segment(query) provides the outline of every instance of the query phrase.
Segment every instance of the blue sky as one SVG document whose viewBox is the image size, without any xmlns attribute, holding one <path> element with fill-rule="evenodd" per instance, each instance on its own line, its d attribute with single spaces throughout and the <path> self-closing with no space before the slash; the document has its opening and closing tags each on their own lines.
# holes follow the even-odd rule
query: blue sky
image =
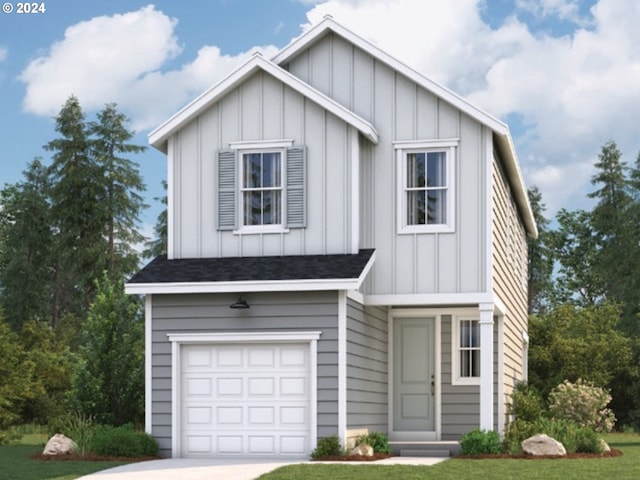
<svg viewBox="0 0 640 480">
<path fill-rule="evenodd" d="M 244 61 L 256 49 L 270 56 L 327 14 L 435 81 L 443 84 L 510 124 L 527 185 L 538 185 L 552 215 L 558 208 L 584 207 L 593 165 L 600 148 L 609 138 L 617 141 L 627 163 L 633 163 L 640 148 L 640 35 L 640 3 L 617 0 L 233 0 L 146 1 L 130 0 L 45 0 L 45 13 L 16 14 L 17 1 L 13 13 L 0 13 L 0 184 L 18 182 L 27 163 L 37 156 L 50 161 L 42 146 L 55 137 L 53 118 L 70 93 L 77 95 L 89 119 L 103 104 L 115 101 L 130 118 L 137 132 L 136 143 L 146 145 L 149 131 Z M 160 183 L 165 177 L 165 156 L 151 149 L 136 158 L 147 184 L 150 209 L 142 219 L 148 231 L 160 207 L 152 199 L 162 194 Z"/>
</svg>

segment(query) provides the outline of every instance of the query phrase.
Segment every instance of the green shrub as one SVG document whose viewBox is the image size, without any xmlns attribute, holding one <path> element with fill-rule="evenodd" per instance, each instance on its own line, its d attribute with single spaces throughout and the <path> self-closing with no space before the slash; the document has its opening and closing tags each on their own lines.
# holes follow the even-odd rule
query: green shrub
<svg viewBox="0 0 640 480">
<path fill-rule="evenodd" d="M 513 415 L 518 419 L 530 422 L 534 422 L 544 415 L 544 403 L 542 397 L 534 387 L 524 382 L 518 382 L 510 396 L 511 400 L 507 407 L 507 413 Z"/>
<path fill-rule="evenodd" d="M 91 452 L 97 455 L 108 456 L 131 457 L 138 457 L 157 456 L 159 447 L 155 439 L 144 432 L 134 430 L 132 426 L 128 425 L 117 427 L 104 425 L 96 428 L 90 447 Z"/>
<path fill-rule="evenodd" d="M 330 437 L 325 437 L 318 440 L 317 446 L 315 450 L 311 453 L 311 458 L 316 459 L 331 456 L 338 456 L 344 453 L 343 449 L 341 446 L 339 436 L 335 435 Z"/>
<path fill-rule="evenodd" d="M 377 432 L 370 432 L 369 434 L 360 436 L 357 440 L 356 445 L 365 444 L 371 446 L 373 449 L 374 453 L 387 454 L 391 454 L 391 450 L 389 446 L 387 436 L 381 433 Z"/>
<path fill-rule="evenodd" d="M 505 430 L 504 436 L 503 447 L 505 451 L 511 454 L 521 453 L 522 449 L 521 445 L 522 441 L 538 433 L 537 430 L 536 423 L 520 419 L 512 420 Z"/>
<path fill-rule="evenodd" d="M 50 437 L 56 434 L 62 434 L 73 440 L 76 444 L 78 454 L 82 455 L 89 453 L 96 426 L 91 416 L 75 413 L 69 413 L 55 418 L 48 423 L 48 436 Z"/>
<path fill-rule="evenodd" d="M 461 441 L 461 446 L 462 454 L 469 455 L 502 453 L 502 451 L 500 439 L 498 433 L 494 431 L 489 431 L 481 430 L 476 428 L 463 435 Z"/>
<path fill-rule="evenodd" d="M 10 428 L 4 431 L 0 431 L 0 445 L 11 445 L 16 443 L 22 436 L 16 429 Z"/>
<path fill-rule="evenodd" d="M 615 417 L 612 411 L 606 407 L 611 400 L 610 394 L 604 389 L 582 380 L 578 380 L 575 384 L 565 380 L 562 384 L 553 389 L 549 395 L 550 403 L 549 408 L 550 416 L 557 419 L 570 420 L 582 426 L 589 427 L 599 432 L 610 432 L 615 424 Z"/>
</svg>

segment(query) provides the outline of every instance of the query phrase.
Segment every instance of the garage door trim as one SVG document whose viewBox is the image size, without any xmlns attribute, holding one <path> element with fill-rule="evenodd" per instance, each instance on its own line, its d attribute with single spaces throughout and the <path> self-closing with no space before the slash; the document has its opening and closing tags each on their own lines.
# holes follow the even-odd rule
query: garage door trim
<svg viewBox="0 0 640 480">
<path fill-rule="evenodd" d="M 310 416 L 309 420 L 311 448 L 314 449 L 317 438 L 317 342 L 321 335 L 320 331 L 288 331 L 284 332 L 254 332 L 194 333 L 176 333 L 167 335 L 172 345 L 172 445 L 172 457 L 176 458 L 180 456 L 181 448 L 180 442 L 181 434 L 181 394 L 180 390 L 181 350 L 181 345 L 206 344 L 216 344 L 285 343 L 308 343 L 310 357 Z"/>
</svg>

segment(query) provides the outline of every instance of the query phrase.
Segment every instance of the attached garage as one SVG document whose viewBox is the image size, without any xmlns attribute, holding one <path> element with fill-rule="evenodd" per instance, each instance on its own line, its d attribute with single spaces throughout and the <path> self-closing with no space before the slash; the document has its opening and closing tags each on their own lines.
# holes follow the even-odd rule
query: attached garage
<svg viewBox="0 0 640 480">
<path fill-rule="evenodd" d="M 176 401 L 173 411 L 175 415 L 174 450 L 182 457 L 278 457 L 306 457 L 314 447 L 316 435 L 316 344 L 320 334 L 316 332 L 295 332 L 257 333 L 170 334 L 174 360 L 174 394 Z"/>
</svg>

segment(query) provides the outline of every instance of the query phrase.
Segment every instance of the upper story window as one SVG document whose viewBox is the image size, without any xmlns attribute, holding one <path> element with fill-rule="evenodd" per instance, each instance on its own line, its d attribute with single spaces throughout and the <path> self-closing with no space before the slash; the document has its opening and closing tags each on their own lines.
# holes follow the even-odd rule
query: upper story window
<svg viewBox="0 0 640 480">
<path fill-rule="evenodd" d="M 243 222 L 244 226 L 282 225 L 283 176 L 282 159 L 283 151 L 253 151 L 242 154 L 242 169 L 241 204 Z"/>
<path fill-rule="evenodd" d="M 446 141 L 422 142 L 395 142 L 397 154 L 399 183 L 398 188 L 398 233 L 452 232 L 454 228 L 454 217 L 455 207 L 453 200 L 455 157 L 455 148 L 458 142 L 454 140 Z"/>
<path fill-rule="evenodd" d="M 217 230 L 232 230 L 237 234 L 286 232 L 290 228 L 305 228 L 306 221 L 306 148 L 302 146 L 293 146 L 293 140 L 274 140 L 276 141 L 231 142 L 230 149 L 217 151 Z"/>
</svg>

